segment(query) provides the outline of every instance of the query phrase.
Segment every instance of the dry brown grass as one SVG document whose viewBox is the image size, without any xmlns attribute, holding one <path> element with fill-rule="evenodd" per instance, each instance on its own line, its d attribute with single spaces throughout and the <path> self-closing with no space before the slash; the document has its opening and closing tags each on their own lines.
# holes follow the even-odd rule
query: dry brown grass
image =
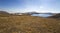
<svg viewBox="0 0 60 33">
<path fill-rule="evenodd" d="M 27 16 L 10 16 L 8 17 L 0 17 L 0 33 L 60 33 L 60 21 L 55 19 L 43 18 L 39 17 Z"/>
</svg>

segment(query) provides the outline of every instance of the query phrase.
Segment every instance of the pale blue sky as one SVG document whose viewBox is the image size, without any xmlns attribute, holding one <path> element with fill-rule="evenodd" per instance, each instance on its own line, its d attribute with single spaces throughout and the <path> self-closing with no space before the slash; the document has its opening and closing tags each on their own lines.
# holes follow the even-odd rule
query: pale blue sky
<svg viewBox="0 0 60 33">
<path fill-rule="evenodd" d="M 59 14 L 60 10 L 60 0 L 0 0 L 0 10 L 7 10 L 9 12 L 29 12 L 33 11 L 40 12 L 55 12 L 53 13 L 58 12 Z"/>
</svg>

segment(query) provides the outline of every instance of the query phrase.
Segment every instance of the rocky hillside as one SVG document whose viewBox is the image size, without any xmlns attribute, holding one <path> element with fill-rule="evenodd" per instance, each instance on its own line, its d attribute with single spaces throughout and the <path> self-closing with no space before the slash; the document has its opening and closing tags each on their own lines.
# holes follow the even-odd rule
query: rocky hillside
<svg viewBox="0 0 60 33">
<path fill-rule="evenodd" d="M 57 14 L 49 17 L 50 18 L 55 18 L 60 19 L 60 13 Z"/>
</svg>

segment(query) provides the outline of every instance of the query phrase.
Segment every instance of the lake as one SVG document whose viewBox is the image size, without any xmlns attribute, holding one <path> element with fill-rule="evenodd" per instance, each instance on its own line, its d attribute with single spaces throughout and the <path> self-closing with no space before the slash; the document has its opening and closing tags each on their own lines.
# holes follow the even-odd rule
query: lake
<svg viewBox="0 0 60 33">
<path fill-rule="evenodd" d="M 36 16 L 45 17 L 54 16 L 51 14 L 33 14 L 30 16 Z"/>
</svg>

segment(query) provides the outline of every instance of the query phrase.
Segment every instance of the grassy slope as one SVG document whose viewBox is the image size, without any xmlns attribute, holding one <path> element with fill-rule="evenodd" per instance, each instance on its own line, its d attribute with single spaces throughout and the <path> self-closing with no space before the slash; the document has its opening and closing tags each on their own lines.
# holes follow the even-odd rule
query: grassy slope
<svg viewBox="0 0 60 33">
<path fill-rule="evenodd" d="M 60 32 L 60 21 L 58 20 L 45 18 L 38 17 L 26 16 L 11 16 L 9 17 L 0 17 L 0 33 L 60 33 L 59 30 Z"/>
</svg>

